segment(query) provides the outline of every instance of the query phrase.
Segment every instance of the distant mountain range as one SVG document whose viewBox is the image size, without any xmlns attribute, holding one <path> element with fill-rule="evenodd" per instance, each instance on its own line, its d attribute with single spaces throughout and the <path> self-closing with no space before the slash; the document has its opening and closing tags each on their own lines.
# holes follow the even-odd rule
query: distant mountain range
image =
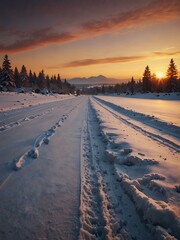
<svg viewBox="0 0 180 240">
<path fill-rule="evenodd" d="M 86 85 L 90 86 L 95 85 L 104 85 L 102 84 L 109 85 L 114 84 L 122 82 L 122 80 L 120 80 L 112 78 L 108 78 L 102 75 L 98 75 L 100 76 L 93 76 L 88 78 L 82 77 L 84 78 L 73 78 L 68 80 L 68 81 L 70 84 L 79 85 Z"/>
</svg>

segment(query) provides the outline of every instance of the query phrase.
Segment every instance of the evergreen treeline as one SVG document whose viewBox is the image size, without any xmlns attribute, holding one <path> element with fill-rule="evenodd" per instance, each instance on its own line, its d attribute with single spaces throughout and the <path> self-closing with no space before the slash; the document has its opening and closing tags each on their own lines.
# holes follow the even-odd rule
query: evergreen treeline
<svg viewBox="0 0 180 240">
<path fill-rule="evenodd" d="M 19 88 L 21 92 L 22 91 L 26 91 L 29 89 L 34 91 L 38 93 L 45 89 L 46 89 L 50 92 L 57 93 L 63 93 L 65 94 L 70 93 L 74 93 L 75 89 L 75 87 L 67 82 L 66 80 L 62 81 L 60 75 L 56 75 L 49 77 L 49 75 L 45 75 L 44 71 L 42 70 L 37 76 L 36 73 L 31 71 L 27 72 L 27 68 L 23 65 L 20 71 L 15 67 L 14 71 L 13 69 L 12 69 L 10 61 L 7 54 L 6 54 L 3 59 L 2 68 L 0 68 L 0 90 L 3 91 L 15 91 L 15 88 Z"/>
<path fill-rule="evenodd" d="M 67 80 L 62 81 L 60 75 L 56 75 L 49 77 L 49 75 L 45 75 L 43 69 L 37 76 L 36 73 L 31 71 L 31 69 L 28 73 L 26 67 L 23 65 L 20 71 L 16 68 L 13 70 L 9 59 L 7 54 L 3 58 L 2 69 L 0 66 L 0 91 L 14 91 L 16 87 L 23 91 L 32 90 L 36 92 L 40 92 L 44 89 L 46 89 L 50 92 L 57 93 L 75 93 L 75 87 L 66 81 Z M 81 92 L 88 94 L 111 93 L 118 93 L 116 94 L 124 93 L 133 94 L 137 92 L 145 93 L 150 92 L 180 92 L 180 80 L 178 77 L 178 73 L 176 65 L 173 59 L 171 59 L 168 67 L 166 77 L 161 79 L 157 78 L 155 74 L 152 74 L 148 65 L 145 69 L 142 79 L 135 81 L 133 77 L 130 82 L 113 85 L 104 85 L 100 87 L 94 87 L 85 89 Z M 79 95 L 80 90 L 77 90 Z"/>
<path fill-rule="evenodd" d="M 171 59 L 168 67 L 166 77 L 161 79 L 157 78 L 155 74 L 151 74 L 151 72 L 149 66 L 146 67 L 144 72 L 143 75 L 142 79 L 135 81 L 133 77 L 132 78 L 130 82 L 113 85 L 103 85 L 102 87 L 98 87 L 90 88 L 84 91 L 89 94 L 96 94 L 103 93 L 101 94 L 108 93 L 115 93 L 119 94 L 122 93 L 133 94 L 137 92 L 143 93 L 154 92 L 160 93 L 161 92 L 180 92 L 180 80 L 178 77 L 178 73 L 176 65 L 173 59 Z"/>
</svg>

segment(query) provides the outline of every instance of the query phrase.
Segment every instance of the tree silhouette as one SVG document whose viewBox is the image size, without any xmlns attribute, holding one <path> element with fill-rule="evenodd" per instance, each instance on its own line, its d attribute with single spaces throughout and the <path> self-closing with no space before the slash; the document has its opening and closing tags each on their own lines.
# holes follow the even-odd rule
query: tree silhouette
<svg viewBox="0 0 180 240">
<path fill-rule="evenodd" d="M 132 95 L 134 94 L 135 90 L 135 82 L 133 76 L 130 83 L 130 91 Z"/>
<path fill-rule="evenodd" d="M 60 74 L 58 74 L 57 79 L 57 85 L 59 89 L 62 89 L 62 83 L 61 79 Z"/>
<path fill-rule="evenodd" d="M 23 65 L 20 73 L 21 85 L 23 87 L 28 87 L 29 85 L 29 81 L 27 71 L 25 66 Z"/>
<path fill-rule="evenodd" d="M 30 69 L 28 78 L 29 82 L 29 86 L 33 89 L 34 85 L 35 85 L 32 71 Z"/>
<path fill-rule="evenodd" d="M 166 90 L 169 92 L 175 91 L 177 89 L 177 85 L 178 73 L 177 68 L 173 59 L 171 59 L 168 67 L 167 74 L 166 73 L 167 77 L 167 83 Z"/>
<path fill-rule="evenodd" d="M 15 83 L 13 74 L 13 70 L 12 70 L 10 61 L 7 54 L 4 57 L 2 67 L 1 75 L 0 84 L 3 86 L 4 90 L 13 91 L 16 86 Z"/>
<path fill-rule="evenodd" d="M 20 88 L 21 87 L 20 74 L 16 66 L 14 72 L 14 77 L 15 83 L 17 88 Z"/>
<path fill-rule="evenodd" d="M 144 93 L 147 92 L 151 91 L 151 73 L 149 67 L 150 66 L 146 66 L 143 76 L 142 83 L 142 89 Z"/>
<path fill-rule="evenodd" d="M 46 87 L 45 78 L 44 70 L 43 70 L 40 72 L 39 73 L 37 80 L 37 84 L 40 89 L 42 89 Z"/>
</svg>

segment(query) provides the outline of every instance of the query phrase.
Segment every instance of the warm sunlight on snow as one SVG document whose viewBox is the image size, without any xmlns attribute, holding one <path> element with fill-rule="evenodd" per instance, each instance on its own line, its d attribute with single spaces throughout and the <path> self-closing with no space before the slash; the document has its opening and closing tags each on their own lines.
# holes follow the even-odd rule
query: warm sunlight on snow
<svg viewBox="0 0 180 240">
<path fill-rule="evenodd" d="M 156 74 L 159 79 L 163 78 L 164 77 L 164 73 L 162 72 L 157 72 L 157 74 Z"/>
</svg>

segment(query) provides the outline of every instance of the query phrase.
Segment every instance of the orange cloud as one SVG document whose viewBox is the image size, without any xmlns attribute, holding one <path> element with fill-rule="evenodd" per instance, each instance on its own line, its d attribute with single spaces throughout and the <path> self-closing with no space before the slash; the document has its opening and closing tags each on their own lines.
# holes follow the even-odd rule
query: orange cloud
<svg viewBox="0 0 180 240">
<path fill-rule="evenodd" d="M 62 67 L 77 67 L 93 65 L 100 64 L 117 63 L 121 62 L 122 63 L 135 61 L 140 60 L 142 60 L 147 57 L 145 56 L 131 56 L 127 57 L 115 57 L 109 58 L 93 59 L 86 59 L 74 61 L 67 63 L 62 65 Z M 53 67 L 56 68 L 56 66 Z"/>
<path fill-rule="evenodd" d="M 153 58 L 156 56 L 168 57 L 171 56 L 176 56 L 180 55 L 180 52 L 152 52 L 152 53 L 147 55 L 141 56 L 123 56 L 106 58 L 96 59 L 82 59 L 66 63 L 61 65 L 57 65 L 48 67 L 50 69 L 57 69 L 61 67 L 69 68 L 70 67 L 80 67 L 94 65 L 101 64 L 105 64 L 122 63 L 131 62 L 136 61 L 143 60 L 147 58 Z"/>
<path fill-rule="evenodd" d="M 170 53 L 166 52 L 161 52 L 157 51 L 152 53 L 157 56 L 166 56 L 164 57 L 169 56 L 179 56 L 180 55 L 180 51 L 174 52 L 168 52 Z"/>
<path fill-rule="evenodd" d="M 24 51 L 40 47 L 51 44 L 63 44 L 72 41 L 112 32 L 144 26 L 148 24 L 153 24 L 159 22 L 166 22 L 170 20 L 176 19 L 179 17 L 180 9 L 180 0 L 165 0 L 157 1 L 155 0 L 149 4 L 139 9 L 119 14 L 106 19 L 100 20 L 96 20 L 82 25 L 78 28 L 71 32 L 56 33 L 53 28 L 49 28 L 41 29 L 31 32 L 18 34 L 15 36 L 19 36 L 19 40 L 18 40 L 13 43 L 8 45 L 4 43 L 0 43 L 0 52 L 15 52 Z M 7 30 L 7 35 L 12 33 L 8 30 Z M 16 31 L 12 31 L 14 36 Z M 2 32 L 6 32 L 4 28 Z"/>
</svg>

